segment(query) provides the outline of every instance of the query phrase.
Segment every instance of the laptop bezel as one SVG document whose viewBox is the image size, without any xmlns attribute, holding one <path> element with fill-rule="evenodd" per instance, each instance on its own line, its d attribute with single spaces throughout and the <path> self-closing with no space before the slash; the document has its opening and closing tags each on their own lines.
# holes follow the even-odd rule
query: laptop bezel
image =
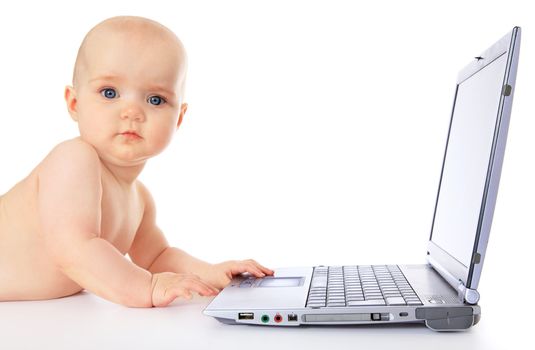
<svg viewBox="0 0 535 350">
<path fill-rule="evenodd" d="M 521 30 L 516 26 L 513 30 L 499 40 L 458 73 L 455 95 L 451 114 L 447 140 L 435 205 L 431 230 L 427 251 L 429 257 L 428 261 L 433 264 L 439 264 L 442 270 L 446 270 L 453 280 L 462 282 L 465 287 L 477 290 L 486 251 L 497 195 L 506 142 L 516 78 Z M 504 54 L 507 54 L 507 62 L 504 76 L 502 93 L 500 99 L 491 151 L 475 239 L 470 262 L 470 266 L 466 266 L 455 258 L 449 253 L 432 241 L 433 233 L 444 168 L 459 85 L 464 81 Z M 507 86 L 511 86 L 510 91 L 504 90 Z"/>
</svg>

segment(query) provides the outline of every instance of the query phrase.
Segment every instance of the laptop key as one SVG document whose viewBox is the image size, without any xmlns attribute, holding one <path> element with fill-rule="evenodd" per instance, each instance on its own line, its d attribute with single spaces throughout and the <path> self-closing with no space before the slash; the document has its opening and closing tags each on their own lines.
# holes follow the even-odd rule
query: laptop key
<svg viewBox="0 0 535 350">
<path fill-rule="evenodd" d="M 347 306 L 376 306 L 385 305 L 385 301 L 381 299 L 376 299 L 378 300 L 352 300 L 347 302 Z"/>
<path fill-rule="evenodd" d="M 314 308 L 318 308 L 325 307 L 325 304 L 323 303 L 310 303 L 309 302 L 308 307 Z"/>
<path fill-rule="evenodd" d="M 328 301 L 327 306 L 328 307 L 344 307 L 346 306 L 345 302 L 331 302 L 329 303 Z"/>
<path fill-rule="evenodd" d="M 405 300 L 401 297 L 388 297 L 390 298 L 386 298 L 387 304 L 390 305 L 406 305 Z"/>
<path fill-rule="evenodd" d="M 320 287 L 324 288 L 327 287 L 327 280 L 326 276 L 317 276 L 319 277 L 315 277 L 312 279 L 311 286 L 313 288 Z"/>
</svg>

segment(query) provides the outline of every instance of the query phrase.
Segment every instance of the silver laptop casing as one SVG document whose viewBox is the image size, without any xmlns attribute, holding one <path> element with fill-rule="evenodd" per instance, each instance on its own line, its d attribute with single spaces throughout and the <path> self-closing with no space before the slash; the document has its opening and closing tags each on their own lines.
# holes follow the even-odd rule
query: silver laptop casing
<svg viewBox="0 0 535 350">
<path fill-rule="evenodd" d="M 458 88 L 461 83 L 503 55 L 508 55 L 499 102 L 484 190 L 470 264 L 466 266 L 433 241 L 433 230 L 448 147 L 447 143 L 435 209 L 432 228 L 427 251 L 427 264 L 398 266 L 420 299 L 423 305 L 334 307 L 311 308 L 305 307 L 312 277 L 313 267 L 280 268 L 275 270 L 275 275 L 260 279 L 242 275 L 235 278 L 204 310 L 204 314 L 213 317 L 226 324 L 238 324 L 284 326 L 321 325 L 374 324 L 419 322 L 434 330 L 441 331 L 467 329 L 479 321 L 481 313 L 477 288 L 480 279 L 496 201 L 512 105 L 518 62 L 521 31 L 517 26 L 459 72 L 451 119 L 453 121 Z M 292 280 L 292 286 L 275 286 L 263 287 L 259 284 L 266 279 L 283 282 Z M 447 136 L 449 142 L 452 122 Z"/>
</svg>

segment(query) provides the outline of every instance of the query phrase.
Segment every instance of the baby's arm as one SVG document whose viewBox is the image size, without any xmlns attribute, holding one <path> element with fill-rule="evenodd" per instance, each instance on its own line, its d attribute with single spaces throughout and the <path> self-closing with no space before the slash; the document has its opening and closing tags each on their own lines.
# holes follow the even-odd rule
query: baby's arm
<svg viewBox="0 0 535 350">
<path fill-rule="evenodd" d="M 41 231 L 45 248 L 62 272 L 82 287 L 110 301 L 133 307 L 153 307 L 152 292 L 155 280 L 151 273 L 127 260 L 115 247 L 100 237 L 102 187 L 101 186 L 100 161 L 96 152 L 90 145 L 78 140 L 71 140 L 57 146 L 42 165 L 39 175 L 38 207 Z M 208 287 L 195 279 L 184 281 L 183 277 L 179 282 L 188 284 L 189 289 L 202 293 L 211 294 Z"/>
<path fill-rule="evenodd" d="M 162 232 L 156 225 L 156 211 L 154 202 L 148 190 L 138 181 L 138 188 L 145 204 L 144 215 L 129 253 L 132 260 L 137 264 L 153 273 L 166 272 L 184 273 L 197 275 L 211 286 L 221 289 L 225 287 L 231 280 L 233 276 L 246 272 L 248 272 L 258 277 L 263 277 L 266 275 L 273 275 L 273 271 L 264 267 L 253 260 L 233 261 L 228 261 L 217 264 L 212 264 L 205 262 L 190 255 L 181 249 L 174 247 L 170 247 Z"/>
<path fill-rule="evenodd" d="M 163 233 L 156 225 L 156 213 L 154 200 L 144 185 L 138 181 L 138 190 L 145 205 L 143 218 L 139 227 L 132 245 L 129 251 L 129 255 L 136 264 L 154 273 L 163 272 L 188 273 L 199 273 L 209 268 L 211 264 L 195 258 L 178 248 L 170 247 Z M 174 251 L 172 262 L 168 257 L 170 249 Z"/>
</svg>

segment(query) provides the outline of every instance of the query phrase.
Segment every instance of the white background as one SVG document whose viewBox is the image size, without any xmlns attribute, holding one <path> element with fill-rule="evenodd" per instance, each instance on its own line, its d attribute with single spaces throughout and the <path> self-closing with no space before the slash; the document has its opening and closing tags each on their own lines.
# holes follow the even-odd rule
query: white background
<svg viewBox="0 0 535 350">
<path fill-rule="evenodd" d="M 156 199 L 159 224 L 172 244 L 208 261 L 253 258 L 270 267 L 322 264 L 383 263 L 423 263 L 430 228 L 458 70 L 518 24 L 523 32 L 518 76 L 506 154 L 486 263 L 480 287 L 482 309 L 509 326 L 528 319 L 528 312 L 512 316 L 511 310 L 499 297 L 523 287 L 532 270 L 531 254 L 534 187 L 532 90 L 535 35 L 531 26 L 534 18 L 525 1 L 448 1 L 441 4 L 425 1 L 383 1 L 379 2 L 311 1 L 101 1 L 60 3 L 19 1 L 0 7 L 0 154 L 0 193 L 4 193 L 29 173 L 58 142 L 77 136 L 77 125 L 69 118 L 63 98 L 63 87 L 71 82 L 72 70 L 79 44 L 88 30 L 103 19 L 117 15 L 139 15 L 157 20 L 179 35 L 189 54 L 189 67 L 186 97 L 189 108 L 181 128 L 167 151 L 149 161 L 141 177 Z M 515 293 L 514 302 L 523 301 L 523 293 Z"/>
</svg>

